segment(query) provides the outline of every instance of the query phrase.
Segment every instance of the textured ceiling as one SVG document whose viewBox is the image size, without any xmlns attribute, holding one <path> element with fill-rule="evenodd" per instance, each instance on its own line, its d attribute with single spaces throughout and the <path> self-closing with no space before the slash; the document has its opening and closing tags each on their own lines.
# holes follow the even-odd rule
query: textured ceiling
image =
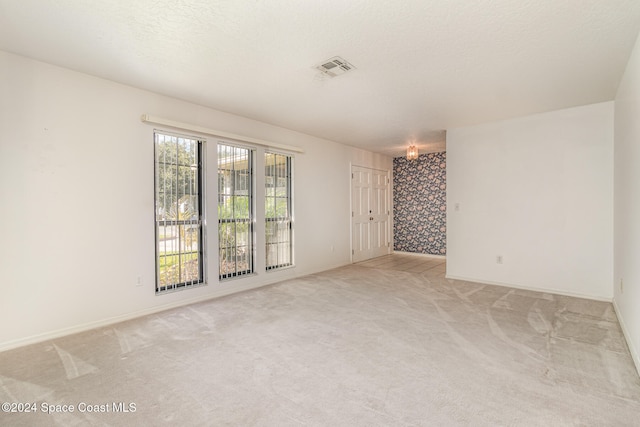
<svg viewBox="0 0 640 427">
<path fill-rule="evenodd" d="M 105 78 L 350 145 L 399 156 L 412 139 L 424 153 L 444 142 L 445 129 L 613 99 L 640 26 L 640 1 L 636 0 L 394 0 L 267 0 L 0 0 L 0 49 Z M 333 79 L 325 78 L 312 67 L 337 54 L 352 63 L 357 69 Z"/>
</svg>

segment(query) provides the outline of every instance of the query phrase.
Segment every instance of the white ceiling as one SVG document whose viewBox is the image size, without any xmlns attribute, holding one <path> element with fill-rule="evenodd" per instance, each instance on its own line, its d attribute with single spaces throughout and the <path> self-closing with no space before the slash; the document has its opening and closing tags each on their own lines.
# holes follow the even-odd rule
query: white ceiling
<svg viewBox="0 0 640 427">
<path fill-rule="evenodd" d="M 473 124 L 613 99 L 640 26 L 640 0 L 136 0 L 0 0 L 0 49 L 342 143 L 399 156 L 411 140 L 415 140 L 422 152 L 441 148 L 447 128 Z M 338 54 L 358 69 L 332 79 L 324 78 L 312 67 Z"/>
</svg>

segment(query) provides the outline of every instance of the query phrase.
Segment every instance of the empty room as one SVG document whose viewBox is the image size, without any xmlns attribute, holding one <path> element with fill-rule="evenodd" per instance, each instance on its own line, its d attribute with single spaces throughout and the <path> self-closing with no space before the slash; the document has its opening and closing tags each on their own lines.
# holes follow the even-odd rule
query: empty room
<svg viewBox="0 0 640 427">
<path fill-rule="evenodd" d="M 21 426 L 200 426 L 464 426 L 637 425 L 640 411 L 640 4 L 637 0 L 366 1 L 162 0 L 0 0 L 0 425 Z"/>
</svg>

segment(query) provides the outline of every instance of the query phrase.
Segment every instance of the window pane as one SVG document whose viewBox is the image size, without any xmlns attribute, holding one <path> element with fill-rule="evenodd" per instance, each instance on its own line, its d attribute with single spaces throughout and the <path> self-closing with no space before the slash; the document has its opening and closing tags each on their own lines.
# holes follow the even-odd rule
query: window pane
<svg viewBox="0 0 640 427">
<path fill-rule="evenodd" d="M 281 198 L 276 198 L 275 201 L 276 206 L 275 208 L 276 216 L 279 218 L 288 218 L 289 199 Z"/>
<path fill-rule="evenodd" d="M 276 215 L 275 200 L 271 195 L 271 197 L 267 195 L 267 196 L 265 200 L 265 214 L 267 218 L 274 218 Z"/>
<path fill-rule="evenodd" d="M 265 153 L 265 210 L 266 268 L 269 270 L 292 265 L 292 227 L 291 208 L 292 204 L 291 195 L 291 167 L 292 157 L 281 154 Z"/>
<path fill-rule="evenodd" d="M 218 209 L 219 231 L 219 272 L 220 280 L 250 273 L 254 271 L 253 260 L 253 178 L 252 159 L 253 153 L 250 149 L 223 144 L 218 144 Z"/>
<path fill-rule="evenodd" d="M 155 195 L 156 217 L 156 291 L 159 292 L 200 283 L 204 283 L 204 271 L 201 212 L 202 198 L 200 191 L 202 179 L 202 171 L 200 160 L 203 142 L 192 138 L 155 133 L 155 178 L 156 188 Z"/>
</svg>

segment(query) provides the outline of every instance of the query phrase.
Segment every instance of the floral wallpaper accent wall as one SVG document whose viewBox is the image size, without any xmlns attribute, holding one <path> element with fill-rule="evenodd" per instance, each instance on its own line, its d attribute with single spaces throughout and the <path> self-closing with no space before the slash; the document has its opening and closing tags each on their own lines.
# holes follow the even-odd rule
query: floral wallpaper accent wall
<svg viewBox="0 0 640 427">
<path fill-rule="evenodd" d="M 394 250 L 427 254 L 446 255 L 446 152 L 419 155 L 418 159 L 408 160 L 404 157 L 396 157 L 393 161 Z"/>
</svg>

